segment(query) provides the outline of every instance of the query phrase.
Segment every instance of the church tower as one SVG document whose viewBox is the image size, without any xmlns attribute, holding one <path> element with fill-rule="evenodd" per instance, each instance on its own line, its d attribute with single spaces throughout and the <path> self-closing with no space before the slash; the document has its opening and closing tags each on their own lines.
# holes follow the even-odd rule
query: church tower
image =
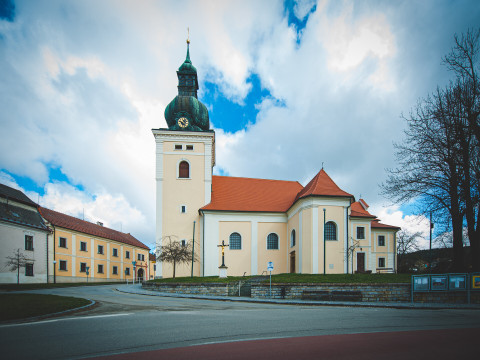
<svg viewBox="0 0 480 360">
<path fill-rule="evenodd" d="M 215 132 L 209 129 L 209 117 L 207 107 L 197 99 L 198 82 L 197 71 L 190 60 L 189 47 L 189 40 L 187 40 L 187 52 L 186 59 L 177 71 L 178 83 L 178 94 L 167 106 L 164 114 L 168 128 L 152 129 L 156 144 L 156 246 L 160 246 L 167 237 L 172 236 L 183 242 L 190 243 L 194 240 L 195 253 L 198 260 L 194 264 L 194 276 L 202 276 L 202 226 L 198 210 L 211 201 L 212 171 L 215 161 Z M 156 277 L 171 277 L 173 272 L 172 265 L 156 261 Z M 189 276 L 191 272 L 191 264 L 185 265 L 176 265 L 176 276 Z"/>
</svg>

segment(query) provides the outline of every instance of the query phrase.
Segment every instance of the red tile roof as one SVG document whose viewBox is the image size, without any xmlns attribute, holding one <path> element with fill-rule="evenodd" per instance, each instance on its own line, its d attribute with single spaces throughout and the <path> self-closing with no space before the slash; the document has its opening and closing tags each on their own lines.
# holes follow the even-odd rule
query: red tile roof
<svg viewBox="0 0 480 360">
<path fill-rule="evenodd" d="M 371 227 L 374 228 L 384 228 L 400 230 L 401 228 L 396 226 L 384 224 L 380 223 L 378 219 L 376 219 L 371 222 Z"/>
<path fill-rule="evenodd" d="M 155 262 L 156 261 L 156 257 L 155 254 L 149 253 L 149 259 L 151 262 Z"/>
<path fill-rule="evenodd" d="M 58 212 L 45 208 L 39 206 L 39 212 L 44 218 L 55 226 L 77 231 L 83 233 L 116 241 L 126 244 L 146 249 L 150 248 L 129 234 L 124 233 L 105 227 L 95 224 Z"/>
<path fill-rule="evenodd" d="M 332 196 L 349 197 L 353 198 L 353 195 L 349 194 L 338 187 L 335 183 L 322 168 L 319 172 L 296 196 L 295 201 L 302 198 L 310 196 Z"/>
<path fill-rule="evenodd" d="M 366 211 L 369 207 L 369 206 L 365 201 L 364 199 L 359 199 L 359 202 Z"/>
<path fill-rule="evenodd" d="M 350 216 L 353 217 L 359 217 L 372 218 L 376 218 L 375 216 L 371 214 L 366 210 L 365 209 L 360 202 L 359 203 L 358 201 L 351 204 L 351 211 Z"/>
<path fill-rule="evenodd" d="M 235 177 L 217 176 L 213 176 L 212 181 L 212 199 L 209 204 L 201 208 L 201 210 L 240 211 L 251 212 L 286 212 L 292 204 L 298 192 L 302 189 L 302 185 L 295 181 L 288 181 Z"/>
</svg>

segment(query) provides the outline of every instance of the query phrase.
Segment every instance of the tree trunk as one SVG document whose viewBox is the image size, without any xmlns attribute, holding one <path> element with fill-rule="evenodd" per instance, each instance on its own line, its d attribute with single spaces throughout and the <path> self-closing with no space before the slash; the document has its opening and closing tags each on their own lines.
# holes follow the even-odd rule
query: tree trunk
<svg viewBox="0 0 480 360">
<path fill-rule="evenodd" d="M 176 266 L 176 262 L 174 259 L 173 264 L 173 278 L 175 278 L 175 270 Z"/>
</svg>

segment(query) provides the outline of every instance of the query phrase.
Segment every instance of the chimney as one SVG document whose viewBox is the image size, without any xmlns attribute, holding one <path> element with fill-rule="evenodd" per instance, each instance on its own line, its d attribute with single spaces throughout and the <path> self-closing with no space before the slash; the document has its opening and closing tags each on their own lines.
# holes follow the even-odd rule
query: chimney
<svg viewBox="0 0 480 360">
<path fill-rule="evenodd" d="M 97 225 L 104 227 L 103 226 L 103 222 L 97 221 Z"/>
</svg>

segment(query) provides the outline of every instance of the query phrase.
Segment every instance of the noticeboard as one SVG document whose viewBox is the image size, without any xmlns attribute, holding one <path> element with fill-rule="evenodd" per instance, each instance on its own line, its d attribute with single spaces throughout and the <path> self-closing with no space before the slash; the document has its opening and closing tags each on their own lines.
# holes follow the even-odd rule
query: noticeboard
<svg viewBox="0 0 480 360">
<path fill-rule="evenodd" d="M 480 275 L 472 275 L 472 289 L 476 290 L 480 290 Z"/>
<path fill-rule="evenodd" d="M 450 275 L 449 276 L 449 290 L 466 290 L 467 281 L 466 280 L 466 275 L 452 274 Z"/>
<path fill-rule="evenodd" d="M 426 291 L 430 290 L 430 285 L 429 287 L 430 280 L 429 282 L 430 279 L 428 275 L 424 276 L 414 276 L 414 291 Z"/>
<path fill-rule="evenodd" d="M 448 284 L 446 275 L 438 275 L 434 276 L 431 276 L 431 290 L 434 291 L 443 291 L 447 290 L 448 287 L 447 286 Z"/>
</svg>

